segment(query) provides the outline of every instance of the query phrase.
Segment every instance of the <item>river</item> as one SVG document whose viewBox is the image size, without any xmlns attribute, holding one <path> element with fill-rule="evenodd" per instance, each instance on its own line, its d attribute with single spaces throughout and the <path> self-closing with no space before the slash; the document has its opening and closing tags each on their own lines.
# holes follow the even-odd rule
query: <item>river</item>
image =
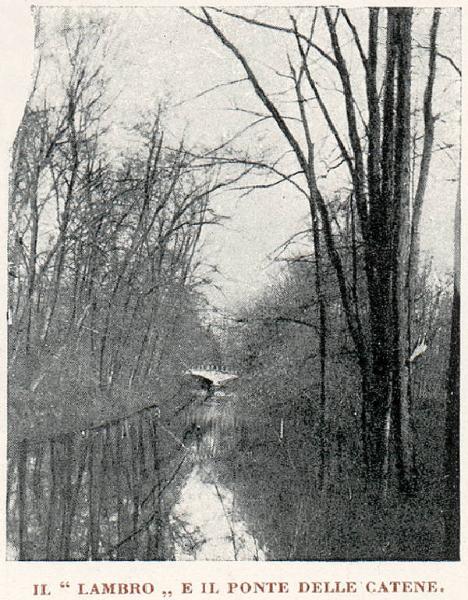
<svg viewBox="0 0 468 600">
<path fill-rule="evenodd" d="M 172 512 L 171 519 L 174 532 L 174 560 L 266 560 L 265 550 L 260 546 L 241 517 L 235 503 L 235 494 L 218 481 L 214 467 L 209 460 L 200 456 L 194 448 L 195 461 L 194 467 L 181 490 L 180 497 Z M 211 440 L 203 440 L 209 444 Z"/>
</svg>

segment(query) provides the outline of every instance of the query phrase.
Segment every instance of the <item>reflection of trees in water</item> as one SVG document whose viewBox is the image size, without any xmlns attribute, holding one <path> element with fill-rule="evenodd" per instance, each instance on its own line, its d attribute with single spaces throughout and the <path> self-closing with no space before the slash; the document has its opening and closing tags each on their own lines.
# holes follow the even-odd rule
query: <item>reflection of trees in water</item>
<svg viewBox="0 0 468 600">
<path fill-rule="evenodd" d="M 225 487 L 219 480 L 212 463 L 201 461 L 194 468 L 181 492 L 179 500 L 171 513 L 175 560 L 265 560 L 266 552 L 259 544 L 258 540 L 252 535 L 242 516 L 238 511 L 235 500 L 235 490 Z"/>
<path fill-rule="evenodd" d="M 176 514 L 172 514 L 171 517 L 172 524 L 171 531 L 174 545 L 182 555 L 192 557 L 195 561 L 197 558 L 197 553 L 207 541 L 200 530 L 197 526 L 193 527 L 188 520 L 182 518 Z"/>
<path fill-rule="evenodd" d="M 200 456 L 215 456 L 220 447 L 225 447 L 228 440 L 232 439 L 236 424 L 235 419 L 232 401 L 231 397 L 223 396 L 216 397 L 196 399 L 187 410 L 185 441 L 197 446 Z M 201 433 L 201 439 L 199 442 L 197 430 Z"/>
</svg>

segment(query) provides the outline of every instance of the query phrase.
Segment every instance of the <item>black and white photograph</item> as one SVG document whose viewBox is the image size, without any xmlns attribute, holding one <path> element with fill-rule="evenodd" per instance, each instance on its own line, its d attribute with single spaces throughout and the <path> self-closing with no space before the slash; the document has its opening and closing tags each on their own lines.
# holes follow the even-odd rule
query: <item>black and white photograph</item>
<svg viewBox="0 0 468 600">
<path fill-rule="evenodd" d="M 8 184 L 7 346 L 6 561 L 416 561 L 460 561 L 460 285 L 462 62 L 461 8 L 401 5 L 345 7 L 345 3 L 305 6 L 105 6 L 30 6 L 32 68 L 10 148 Z"/>
</svg>

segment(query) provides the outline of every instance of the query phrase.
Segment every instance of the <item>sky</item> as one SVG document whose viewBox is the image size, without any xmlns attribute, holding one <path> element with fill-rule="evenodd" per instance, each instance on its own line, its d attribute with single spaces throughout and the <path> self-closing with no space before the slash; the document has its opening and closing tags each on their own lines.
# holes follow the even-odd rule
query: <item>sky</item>
<svg viewBox="0 0 468 600">
<path fill-rule="evenodd" d="M 244 73 L 236 60 L 208 29 L 178 8 L 105 9 L 111 23 L 109 48 L 104 60 L 114 106 L 112 110 L 114 144 L 125 144 L 124 126 L 137 120 L 140 115 L 152 110 L 162 98 L 168 103 L 167 128 L 174 141 L 183 136 L 191 146 L 214 147 L 244 127 L 252 118 L 238 108 L 259 112 L 264 110 L 247 82 L 221 87 L 206 95 L 201 93 L 221 83 L 244 78 Z M 266 190 L 258 190 L 244 197 L 241 191 L 224 192 L 211 199 L 218 211 L 230 217 L 223 227 L 212 227 L 204 236 L 204 251 L 207 261 L 215 262 L 220 272 L 216 280 L 217 287 L 207 291 L 209 299 L 223 310 L 230 311 L 254 299 L 278 274 L 278 265 L 271 260 L 277 248 L 290 237 L 308 225 L 306 200 L 288 184 Z M 439 150 L 434 155 L 422 223 L 422 248 L 426 255 L 433 258 L 434 268 L 441 274 L 451 268 L 453 216 L 456 188 L 459 94 L 456 74 L 448 62 L 439 60 L 439 74 L 433 112 L 442 114 L 436 126 L 436 143 L 452 145 L 448 150 Z M 287 71 L 286 55 L 296 56 L 288 36 L 264 30 L 255 30 L 249 25 L 219 16 L 219 21 L 229 36 L 245 53 L 263 83 L 285 113 L 294 117 L 297 109 L 290 96 L 282 93 L 290 83 L 277 73 Z M 266 122 L 238 139 L 236 148 L 253 156 L 280 156 L 289 149 L 272 122 Z M 457 11 L 442 14 L 439 41 L 440 50 L 459 64 L 460 39 Z M 310 118 L 318 155 L 319 171 L 334 163 L 335 148 L 320 115 L 311 108 Z M 322 58 L 314 63 L 315 72 L 332 106 L 336 120 L 344 126 L 343 99 Z M 415 106 L 422 96 L 427 52 L 414 53 L 414 100 Z M 286 9 L 251 8 L 248 14 L 273 23 L 288 23 Z M 347 183 L 344 171 L 339 168 L 319 181 L 323 191 L 330 194 Z M 431 11 L 419 11 L 415 24 L 415 37 L 422 46 L 426 43 Z M 349 35 L 341 40 L 351 72 L 359 76 L 358 60 Z M 50 31 L 60 23 L 64 10 L 45 8 L 44 27 Z M 58 56 L 62 51 L 53 35 L 46 35 L 48 52 Z M 302 8 L 297 13 L 300 25 L 310 20 L 310 9 Z M 293 163 L 287 154 L 281 163 L 285 170 L 295 171 Z M 317 38 L 322 45 L 327 43 L 324 28 L 318 30 Z M 364 23 L 364 13 L 351 13 L 357 24 Z M 363 89 L 356 88 L 357 102 L 363 98 Z"/>
</svg>

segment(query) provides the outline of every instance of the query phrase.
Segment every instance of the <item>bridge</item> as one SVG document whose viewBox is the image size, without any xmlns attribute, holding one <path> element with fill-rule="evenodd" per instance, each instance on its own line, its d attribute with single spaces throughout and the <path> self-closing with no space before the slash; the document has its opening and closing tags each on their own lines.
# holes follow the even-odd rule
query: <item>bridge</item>
<svg viewBox="0 0 468 600">
<path fill-rule="evenodd" d="M 184 374 L 197 383 L 197 391 L 193 394 L 192 399 L 186 411 L 186 430 L 184 434 L 184 443 L 196 439 L 197 452 L 199 456 L 210 457 L 216 456 L 219 449 L 228 447 L 234 441 L 233 432 L 235 428 L 235 419 L 232 401 L 236 393 L 225 392 L 223 388 L 228 387 L 231 382 L 239 379 L 239 374 L 233 370 L 213 365 L 203 365 L 187 369 Z"/>
<path fill-rule="evenodd" d="M 184 374 L 195 378 L 206 385 L 210 388 L 217 388 L 222 386 L 229 382 L 239 378 L 239 374 L 232 370 L 227 369 L 223 367 L 219 367 L 212 365 L 204 365 L 202 366 L 188 369 Z"/>
</svg>

